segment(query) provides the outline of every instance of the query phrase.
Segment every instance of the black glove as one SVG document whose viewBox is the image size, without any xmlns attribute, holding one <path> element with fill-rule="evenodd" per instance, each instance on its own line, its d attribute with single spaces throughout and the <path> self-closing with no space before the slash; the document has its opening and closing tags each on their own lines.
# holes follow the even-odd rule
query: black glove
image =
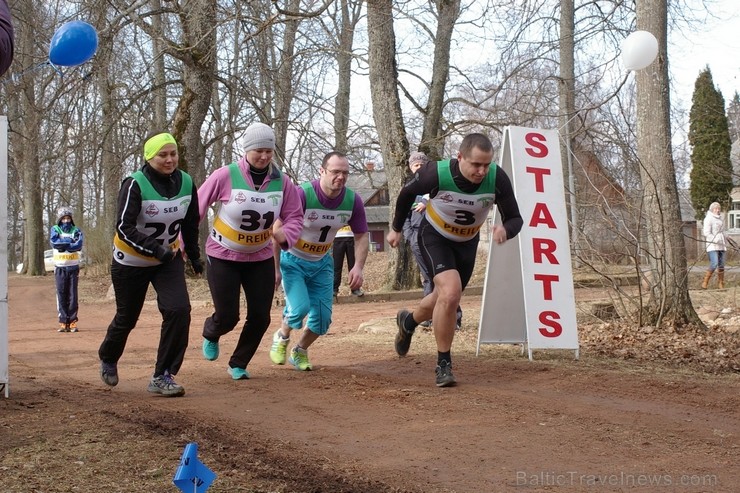
<svg viewBox="0 0 740 493">
<path fill-rule="evenodd" d="M 53 247 L 60 252 L 66 252 L 68 247 L 68 245 L 66 244 L 58 244 L 60 245 Z"/>
<path fill-rule="evenodd" d="M 158 249 L 157 258 L 160 261 L 164 264 L 168 263 L 174 259 L 177 255 L 177 251 L 168 248 L 160 245 Z"/>
<path fill-rule="evenodd" d="M 203 273 L 204 269 L 202 262 L 200 259 L 190 259 L 190 262 L 193 270 L 196 275 L 199 275 Z"/>
</svg>

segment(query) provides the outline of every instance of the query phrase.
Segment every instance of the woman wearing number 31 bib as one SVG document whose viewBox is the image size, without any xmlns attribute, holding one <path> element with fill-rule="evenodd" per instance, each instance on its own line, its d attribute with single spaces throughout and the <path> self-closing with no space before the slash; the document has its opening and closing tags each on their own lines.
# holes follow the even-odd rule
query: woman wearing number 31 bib
<svg viewBox="0 0 740 493">
<path fill-rule="evenodd" d="M 302 205 L 296 187 L 289 178 L 272 163 L 276 137 L 270 127 L 262 123 L 253 123 L 246 130 L 242 138 L 244 154 L 238 161 L 219 168 L 210 175 L 199 189 L 200 219 L 206 219 L 209 207 L 214 203 L 218 205 L 206 245 L 208 282 L 214 306 L 214 313 L 204 321 L 202 353 L 205 359 L 212 361 L 219 357 L 221 337 L 234 329 L 239 321 L 241 289 L 246 297 L 247 311 L 244 324 L 226 370 L 233 380 L 249 379 L 247 366 L 254 355 L 270 323 L 270 313 L 276 282 L 276 274 L 272 238 L 285 250 L 290 249 L 299 237 L 303 221 Z M 272 227 L 278 218 L 283 226 Z"/>
</svg>

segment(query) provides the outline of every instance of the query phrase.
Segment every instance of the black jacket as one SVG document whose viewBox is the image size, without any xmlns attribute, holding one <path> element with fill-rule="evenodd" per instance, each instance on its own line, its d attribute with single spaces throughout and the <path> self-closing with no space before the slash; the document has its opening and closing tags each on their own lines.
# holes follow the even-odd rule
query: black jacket
<svg viewBox="0 0 740 493">
<path fill-rule="evenodd" d="M 119 193 L 116 231 L 120 233 L 119 237 L 142 255 L 154 257 L 161 260 L 169 251 L 155 239 L 140 231 L 136 227 L 142 203 L 141 191 L 136 181 L 131 176 L 123 180 Z M 193 182 L 191 194 L 192 198 L 181 226 L 181 232 L 185 252 L 191 261 L 200 259 L 200 250 L 198 240 L 198 227 L 200 219 L 198 206 L 197 187 Z M 182 178 L 183 172 L 179 169 L 169 175 L 164 175 L 157 172 L 148 163 L 143 166 L 142 171 L 157 192 L 164 197 L 172 197 L 178 194 L 182 185 Z"/>
<path fill-rule="evenodd" d="M 418 169 L 413 178 L 401 190 L 398 197 L 392 226 L 393 230 L 399 232 L 403 230 L 404 223 L 408 216 L 408 212 L 417 196 L 427 194 L 433 199 L 439 191 L 439 179 L 436 162 L 428 162 Z M 509 177 L 500 166 L 496 166 L 495 193 L 495 202 L 501 215 L 502 223 L 506 230 L 508 239 L 515 237 L 521 230 L 523 222 Z M 469 181 L 460 172 L 458 159 L 450 159 L 450 170 L 456 186 L 463 192 L 470 193 L 476 191 L 480 185 Z"/>
</svg>

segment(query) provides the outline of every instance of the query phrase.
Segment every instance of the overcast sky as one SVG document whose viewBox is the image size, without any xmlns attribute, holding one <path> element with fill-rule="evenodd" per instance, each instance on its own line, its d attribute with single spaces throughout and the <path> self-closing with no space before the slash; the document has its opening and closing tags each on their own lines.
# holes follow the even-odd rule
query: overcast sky
<svg viewBox="0 0 740 493">
<path fill-rule="evenodd" d="M 696 79 L 701 71 L 708 65 L 711 70 L 715 85 L 721 90 L 726 103 L 731 99 L 736 91 L 740 94 L 740 13 L 740 2 L 736 0 L 712 0 L 712 14 L 718 18 L 709 17 L 696 32 L 673 33 L 668 45 L 669 67 L 674 83 L 671 96 L 672 102 L 678 102 L 678 98 L 683 99 L 685 108 L 689 109 Z"/>
</svg>

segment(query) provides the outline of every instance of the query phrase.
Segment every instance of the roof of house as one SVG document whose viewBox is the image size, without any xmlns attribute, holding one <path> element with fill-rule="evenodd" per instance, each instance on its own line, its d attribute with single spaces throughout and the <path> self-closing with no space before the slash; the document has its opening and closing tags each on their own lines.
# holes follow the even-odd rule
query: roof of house
<svg viewBox="0 0 740 493">
<path fill-rule="evenodd" d="M 389 223 L 389 206 L 386 205 L 382 206 L 369 206 L 365 208 L 366 220 L 368 224 L 381 223 Z"/>
<path fill-rule="evenodd" d="M 387 185 L 387 178 L 385 170 L 365 170 L 361 172 L 354 172 L 349 175 L 346 186 L 358 193 L 365 203 L 369 201 L 376 193 Z"/>
</svg>

